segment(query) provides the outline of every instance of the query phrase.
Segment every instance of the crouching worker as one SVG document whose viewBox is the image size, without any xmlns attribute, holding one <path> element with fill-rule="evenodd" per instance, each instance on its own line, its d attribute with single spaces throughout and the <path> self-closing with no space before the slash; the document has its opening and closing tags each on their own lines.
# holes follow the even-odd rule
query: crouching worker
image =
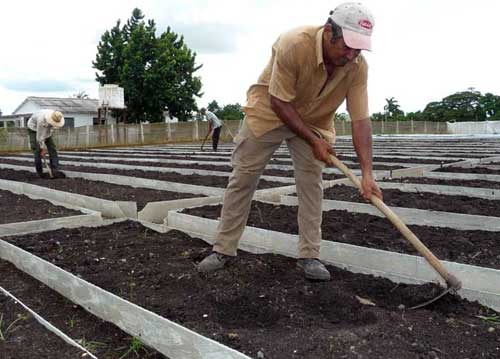
<svg viewBox="0 0 500 359">
<path fill-rule="evenodd" d="M 50 170 L 51 168 L 53 178 L 62 178 L 66 176 L 63 173 L 59 171 L 59 165 L 58 156 L 55 144 L 52 138 L 54 130 L 61 128 L 64 124 L 64 118 L 61 112 L 48 109 L 44 109 L 33 114 L 28 121 L 27 125 L 30 143 L 30 146 L 33 152 L 36 171 L 41 178 L 46 178 L 43 172 L 42 159 L 48 152 L 50 157 Z"/>
</svg>

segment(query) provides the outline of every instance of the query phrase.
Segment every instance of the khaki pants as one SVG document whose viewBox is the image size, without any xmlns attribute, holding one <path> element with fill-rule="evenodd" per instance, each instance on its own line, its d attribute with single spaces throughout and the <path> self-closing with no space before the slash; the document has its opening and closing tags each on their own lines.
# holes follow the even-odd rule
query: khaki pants
<svg viewBox="0 0 500 359">
<path fill-rule="evenodd" d="M 220 253 L 232 256 L 236 255 L 239 241 L 246 225 L 251 205 L 252 198 L 263 170 L 273 154 L 285 140 L 292 157 L 299 205 L 298 214 L 299 236 L 299 246 L 298 250 L 300 258 L 318 258 L 320 249 L 323 193 L 322 180 L 322 171 L 324 163 L 315 159 L 310 145 L 285 126 L 273 130 L 258 138 L 249 130 L 244 122 L 238 134 L 235 138 L 236 146 L 233 151 L 232 156 L 233 170 L 225 193 L 220 223 L 217 230 L 216 239 L 213 250 Z"/>
</svg>

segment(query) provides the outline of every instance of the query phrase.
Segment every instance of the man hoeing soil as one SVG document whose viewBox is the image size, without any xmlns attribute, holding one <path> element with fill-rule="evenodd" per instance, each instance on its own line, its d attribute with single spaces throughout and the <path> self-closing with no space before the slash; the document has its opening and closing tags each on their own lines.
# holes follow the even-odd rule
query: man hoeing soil
<svg viewBox="0 0 500 359">
<path fill-rule="evenodd" d="M 64 118 L 61 112 L 48 109 L 43 109 L 33 114 L 29 119 L 27 124 L 31 150 L 33 151 L 35 166 L 37 174 L 42 178 L 45 178 L 45 174 L 43 173 L 42 160 L 48 152 L 50 157 L 50 164 L 49 173 L 51 178 L 65 177 L 63 173 L 59 171 L 59 164 L 56 146 L 52 138 L 54 130 L 64 126 Z"/>
<path fill-rule="evenodd" d="M 372 134 L 368 108 L 367 81 L 368 66 L 360 50 L 371 50 L 371 37 L 374 20 L 368 9 L 360 3 L 343 3 L 333 10 L 323 26 L 306 26 L 294 29 L 281 35 L 273 45 L 271 58 L 258 80 L 248 91 L 243 125 L 235 139 L 235 146 L 232 157 L 233 170 L 225 194 L 221 216 L 212 253 L 197 266 L 200 271 L 208 272 L 223 268 L 228 261 L 237 254 L 237 247 L 247 221 L 252 199 L 261 174 L 273 154 L 285 140 L 292 157 L 299 204 L 298 213 L 299 237 L 298 264 L 304 271 L 306 278 L 316 280 L 330 280 L 330 273 L 318 259 L 320 250 L 323 190 L 322 185 L 322 170 L 325 164 L 332 165 L 333 143 L 335 138 L 334 125 L 334 114 L 345 99 L 352 124 L 353 142 L 362 170 L 362 196 L 367 199 L 373 194 L 381 198 L 382 194 L 373 177 L 372 168 Z"/>
</svg>

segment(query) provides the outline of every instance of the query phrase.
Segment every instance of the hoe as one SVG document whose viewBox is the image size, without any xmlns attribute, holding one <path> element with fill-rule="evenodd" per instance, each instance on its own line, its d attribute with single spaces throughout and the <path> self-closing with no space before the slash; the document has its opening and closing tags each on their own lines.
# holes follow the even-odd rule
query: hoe
<svg viewBox="0 0 500 359">
<path fill-rule="evenodd" d="M 204 145 L 210 134 L 210 132 L 208 132 L 203 141 L 201 147 L 201 151 L 203 151 L 203 149 Z"/>
<path fill-rule="evenodd" d="M 454 293 L 462 287 L 462 284 L 459 279 L 452 274 L 448 272 L 440 261 L 416 236 L 402 221 L 383 201 L 374 195 L 372 195 L 370 199 L 371 203 L 387 217 L 392 223 L 414 247 L 428 262 L 439 274 L 447 284 L 447 289 L 436 297 L 426 302 L 411 308 L 411 309 L 415 309 L 423 307 L 437 300 L 450 292 Z M 331 158 L 335 166 L 341 170 L 351 181 L 358 189 L 361 189 L 361 181 L 353 174 L 351 170 L 336 157 L 332 155 Z"/>
</svg>

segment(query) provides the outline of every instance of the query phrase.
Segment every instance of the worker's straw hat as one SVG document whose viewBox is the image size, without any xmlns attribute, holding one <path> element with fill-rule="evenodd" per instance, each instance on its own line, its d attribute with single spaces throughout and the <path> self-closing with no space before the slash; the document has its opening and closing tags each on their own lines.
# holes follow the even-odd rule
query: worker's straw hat
<svg viewBox="0 0 500 359">
<path fill-rule="evenodd" d="M 58 111 L 55 111 L 51 113 L 50 112 L 46 114 L 46 120 L 48 124 L 55 128 L 59 128 L 64 126 L 65 121 L 62 113 Z"/>
</svg>

